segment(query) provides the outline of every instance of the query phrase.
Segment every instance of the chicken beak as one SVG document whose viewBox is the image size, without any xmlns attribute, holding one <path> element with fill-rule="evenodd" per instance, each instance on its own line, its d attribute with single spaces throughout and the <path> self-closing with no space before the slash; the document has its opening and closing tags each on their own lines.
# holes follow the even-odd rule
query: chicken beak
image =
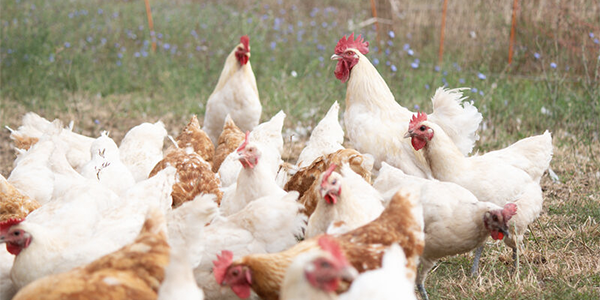
<svg viewBox="0 0 600 300">
<path fill-rule="evenodd" d="M 412 130 L 408 130 L 404 136 L 404 138 L 408 138 L 412 137 L 413 133 Z"/>
<path fill-rule="evenodd" d="M 508 230 L 503 228 L 500 228 L 500 232 L 503 233 L 504 237 L 507 238 L 511 235 L 510 234 Z"/>
<path fill-rule="evenodd" d="M 350 265 L 347 265 L 341 270 L 340 277 L 343 280 L 348 282 L 352 282 L 358 275 L 358 273 L 356 269 Z"/>
<path fill-rule="evenodd" d="M 342 57 L 340 55 L 334 54 L 331 56 L 331 60 L 340 60 Z"/>
</svg>

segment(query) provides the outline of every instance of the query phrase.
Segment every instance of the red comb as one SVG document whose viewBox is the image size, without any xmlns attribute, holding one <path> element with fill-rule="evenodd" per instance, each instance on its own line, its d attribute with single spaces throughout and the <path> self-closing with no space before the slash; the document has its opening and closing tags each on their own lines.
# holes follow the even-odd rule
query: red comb
<svg viewBox="0 0 600 300">
<path fill-rule="evenodd" d="M 324 174 L 325 174 L 322 181 L 321 186 L 324 187 L 324 182 L 326 182 L 329 177 L 332 173 L 337 167 L 338 166 L 334 163 L 333 162 L 327 170 L 326 170 Z"/>
<path fill-rule="evenodd" d="M 335 239 L 328 235 L 324 235 L 319 238 L 318 243 L 321 249 L 325 251 L 330 253 L 337 261 L 344 265 L 348 263 L 347 262 L 344 254 L 340 247 Z"/>
<path fill-rule="evenodd" d="M 228 268 L 231 264 L 233 259 L 233 254 L 231 251 L 227 250 L 223 250 L 221 256 L 217 255 L 217 260 L 213 261 L 213 272 L 214 276 L 218 283 L 220 285 L 223 281 Z"/>
<path fill-rule="evenodd" d="M 335 54 L 341 54 L 349 48 L 353 48 L 359 50 L 364 56 L 369 52 L 368 48 L 369 44 L 368 42 L 364 42 L 364 39 L 359 34 L 354 40 L 354 32 L 348 38 L 344 37 L 340 39 L 334 50 Z"/>
<path fill-rule="evenodd" d="M 427 114 L 422 112 L 418 112 L 417 114 L 413 115 L 413 116 L 409 123 L 409 129 L 413 129 L 414 128 L 420 123 L 427 120 Z"/>
<path fill-rule="evenodd" d="M 0 232 L 2 232 L 6 231 L 11 227 L 20 223 L 26 219 L 24 218 L 19 219 L 15 218 L 13 218 L 2 222 L 0 222 Z"/>
<path fill-rule="evenodd" d="M 502 214 L 505 222 L 509 220 L 512 216 L 516 215 L 517 211 L 517 207 L 515 203 L 507 203 L 504 207 L 502 211 Z"/>
<path fill-rule="evenodd" d="M 246 131 L 245 138 L 244 142 L 241 144 L 237 150 L 237 152 L 242 151 L 243 151 L 248 143 L 249 139 L 249 135 L 251 133 L 248 131 Z"/>
<path fill-rule="evenodd" d="M 240 43 L 242 43 L 243 44 L 246 51 L 250 51 L 249 46 L 249 37 L 246 35 L 245 35 L 240 38 Z"/>
</svg>

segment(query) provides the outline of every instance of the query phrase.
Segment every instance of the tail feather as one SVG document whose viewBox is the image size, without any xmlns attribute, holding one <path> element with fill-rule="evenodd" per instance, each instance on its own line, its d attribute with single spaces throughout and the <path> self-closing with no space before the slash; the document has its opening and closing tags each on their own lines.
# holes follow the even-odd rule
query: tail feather
<svg viewBox="0 0 600 300">
<path fill-rule="evenodd" d="M 466 99 L 460 91 L 466 88 L 447 90 L 442 87 L 437 89 L 436 93 L 432 99 L 433 107 L 433 113 L 428 117 L 431 121 L 439 125 L 450 137 L 463 155 L 469 154 L 472 150 L 475 143 L 479 138 L 477 130 L 482 120 L 482 116 L 478 109 L 474 106 L 472 102 L 462 102 Z"/>
</svg>

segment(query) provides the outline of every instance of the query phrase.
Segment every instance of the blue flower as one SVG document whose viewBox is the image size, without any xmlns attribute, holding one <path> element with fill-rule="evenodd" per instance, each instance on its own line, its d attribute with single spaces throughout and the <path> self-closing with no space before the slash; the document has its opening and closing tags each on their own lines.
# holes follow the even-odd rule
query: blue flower
<svg viewBox="0 0 600 300">
<path fill-rule="evenodd" d="M 303 22 L 302 21 L 298 21 L 297 25 L 298 27 L 302 27 L 303 26 Z"/>
<path fill-rule="evenodd" d="M 198 35 L 197 33 L 194 29 L 192 30 L 191 30 L 190 34 L 195 37 L 199 36 Z"/>
<path fill-rule="evenodd" d="M 463 78 L 459 78 L 459 83 L 464 84 L 465 83 L 465 79 Z"/>
<path fill-rule="evenodd" d="M 146 51 L 142 50 L 141 53 L 143 57 L 147 57 L 149 53 Z"/>
<path fill-rule="evenodd" d="M 273 41 L 273 42 L 270 43 L 270 47 L 273 51 L 276 47 L 277 43 Z"/>
<path fill-rule="evenodd" d="M 71 44 L 69 42 L 65 42 L 64 45 L 65 48 L 70 48 Z"/>
<path fill-rule="evenodd" d="M 541 57 L 541 55 L 539 53 L 535 52 L 534 55 L 535 60 L 536 59 L 540 59 Z"/>
<path fill-rule="evenodd" d="M 487 78 L 486 75 L 482 74 L 483 73 L 478 73 L 477 76 L 479 79 L 484 80 Z"/>
<path fill-rule="evenodd" d="M 596 44 L 600 44 L 600 40 L 597 38 L 595 38 L 593 42 Z"/>
<path fill-rule="evenodd" d="M 323 28 L 327 28 L 328 27 L 328 23 L 326 22 L 324 22 L 321 24 Z"/>
<path fill-rule="evenodd" d="M 140 57 L 141 53 L 140 55 L 140 52 L 135 52 L 134 55 L 134 57 Z"/>
<path fill-rule="evenodd" d="M 437 66 L 437 64 L 434 68 L 435 71 L 438 72 L 441 70 L 440 66 Z"/>
<path fill-rule="evenodd" d="M 390 66 L 392 72 L 396 72 L 397 71 L 397 67 L 396 66 L 392 64 L 391 67 Z"/>
<path fill-rule="evenodd" d="M 478 92 L 478 89 L 476 88 L 471 88 L 471 92 L 476 93 Z"/>
<path fill-rule="evenodd" d="M 249 18 L 247 19 L 247 23 L 250 23 L 248 24 L 252 23 L 253 19 L 252 21 L 252 18 Z"/>
<path fill-rule="evenodd" d="M 285 15 L 286 14 L 286 10 L 282 8 L 281 8 L 279 12 L 281 13 L 279 14 Z"/>
<path fill-rule="evenodd" d="M 158 39 L 162 39 L 163 35 L 162 33 L 157 33 L 157 37 Z"/>
<path fill-rule="evenodd" d="M 385 51 L 385 53 L 388 57 L 389 56 L 391 52 L 389 48 L 388 47 Z"/>
<path fill-rule="evenodd" d="M 410 45 L 408 44 L 404 44 L 403 49 L 404 51 L 408 51 L 410 49 Z"/>
<path fill-rule="evenodd" d="M 411 62 L 411 66 L 413 69 L 417 69 L 419 67 L 419 63 L 415 62 L 413 62 L 412 64 Z"/>
<path fill-rule="evenodd" d="M 374 58 L 373 61 L 373 65 L 375 65 L 375 66 L 379 64 L 379 60 L 376 58 Z"/>
<path fill-rule="evenodd" d="M 391 66 L 391 62 L 390 61 L 386 61 L 386 66 Z"/>
<path fill-rule="evenodd" d="M 119 52 L 118 55 L 117 53 L 118 58 L 122 58 L 123 56 L 123 54 Z"/>
<path fill-rule="evenodd" d="M 317 49 L 322 51 L 326 49 L 324 45 L 318 44 L 317 47 Z"/>
<path fill-rule="evenodd" d="M 97 12 L 100 16 L 101 15 L 103 14 L 103 9 L 99 8 Z"/>
<path fill-rule="evenodd" d="M 102 45 L 106 44 L 107 40 L 106 38 L 101 38 L 101 43 Z"/>
<path fill-rule="evenodd" d="M 448 72 L 446 71 L 444 71 L 442 72 L 443 76 L 447 76 L 448 74 Z"/>
<path fill-rule="evenodd" d="M 415 104 L 413 108 L 415 109 L 413 110 L 419 110 L 420 108 L 421 107 L 417 104 Z M 427 83 L 425 86 L 428 90 L 429 86 Z"/>
<path fill-rule="evenodd" d="M 482 96 L 484 96 L 484 92 L 483 91 L 479 91 L 479 94 Z"/>
<path fill-rule="evenodd" d="M 324 60 L 325 59 L 321 56 L 318 58 L 320 62 L 323 62 Z"/>
<path fill-rule="evenodd" d="M 54 54 L 50 54 L 49 58 L 49 62 L 54 62 L 55 61 L 55 57 Z"/>
<path fill-rule="evenodd" d="M 165 43 L 163 46 L 164 49 L 166 50 L 170 49 L 171 46 L 169 45 L 171 44 Z"/>
<path fill-rule="evenodd" d="M 72 19 L 74 16 L 74 15 L 72 12 L 68 14 L 68 17 Z"/>
<path fill-rule="evenodd" d="M 98 125 L 99 123 L 100 125 L 100 122 L 97 118 L 96 120 L 95 118 L 94 123 Z"/>
<path fill-rule="evenodd" d="M 589 32 L 589 36 L 590 38 L 594 38 L 594 36 L 595 36 L 593 32 Z"/>
<path fill-rule="evenodd" d="M 119 14 L 118 12 L 114 12 L 112 15 L 113 18 L 118 18 Z"/>
<path fill-rule="evenodd" d="M 91 43 L 93 40 L 94 39 L 90 36 L 89 35 L 86 39 L 88 43 Z"/>
<path fill-rule="evenodd" d="M 413 56 L 414 55 L 414 51 L 412 49 L 408 49 L 407 53 L 409 54 L 407 55 Z"/>
<path fill-rule="evenodd" d="M 556 69 L 557 68 L 557 64 L 553 62 L 551 62 L 550 65 L 551 68 Z"/>
<path fill-rule="evenodd" d="M 388 33 L 388 35 L 390 38 L 394 38 L 395 36 L 395 35 L 394 31 L 390 30 Z"/>
<path fill-rule="evenodd" d="M 122 63 L 120 60 L 116 62 L 117 67 L 118 66 L 121 66 L 122 64 Z"/>
<path fill-rule="evenodd" d="M 393 46 L 393 41 L 389 40 L 387 42 L 388 47 L 389 46 Z"/>
<path fill-rule="evenodd" d="M 425 89 L 428 90 L 430 89 L 430 85 L 429 84 L 425 84 Z M 419 109 L 418 106 L 419 105 L 415 105 L 415 109 L 418 110 Z"/>
</svg>

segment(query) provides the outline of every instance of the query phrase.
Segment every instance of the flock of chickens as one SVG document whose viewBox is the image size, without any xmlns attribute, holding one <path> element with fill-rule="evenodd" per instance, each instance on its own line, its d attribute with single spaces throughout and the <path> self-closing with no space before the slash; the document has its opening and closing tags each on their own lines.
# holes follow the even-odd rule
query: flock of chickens
<svg viewBox="0 0 600 300">
<path fill-rule="evenodd" d="M 338 41 L 332 59 L 337 61 L 335 76 L 347 85 L 344 119 L 346 134 L 353 149 L 343 147 L 344 133 L 338 119 L 339 106 L 336 101 L 312 132 L 295 165 L 282 161 L 284 112 L 279 112 L 268 121 L 258 124 L 262 109 L 250 59 L 249 37 L 244 36 L 228 56 L 214 92 L 208 100 L 202 129 L 195 115 L 175 139 L 170 137 L 161 122 L 133 126 L 118 145 L 104 131 L 97 139 L 77 134 L 57 120 L 51 122 L 33 113 L 24 115 L 21 126 L 11 132 L 17 156 L 9 178 L 0 177 L 0 243 L 5 243 L 7 251 L 0 251 L 0 299 L 285 299 L 416 299 L 415 286 L 423 299 L 428 299 L 423 282 L 437 259 L 477 249 L 472 271 L 475 275 L 483 247 L 489 236 L 512 247 L 516 266 L 525 229 L 541 213 L 543 198 L 539 181 L 552 158 L 552 139 L 549 132 L 521 140 L 506 148 L 481 155 L 468 156 L 474 146 L 482 116 L 470 102 L 466 102 L 460 90 L 438 89 L 433 98 L 433 114 L 413 113 L 397 103 L 388 86 L 366 56 L 369 45 L 359 36 L 350 35 Z"/>
</svg>

